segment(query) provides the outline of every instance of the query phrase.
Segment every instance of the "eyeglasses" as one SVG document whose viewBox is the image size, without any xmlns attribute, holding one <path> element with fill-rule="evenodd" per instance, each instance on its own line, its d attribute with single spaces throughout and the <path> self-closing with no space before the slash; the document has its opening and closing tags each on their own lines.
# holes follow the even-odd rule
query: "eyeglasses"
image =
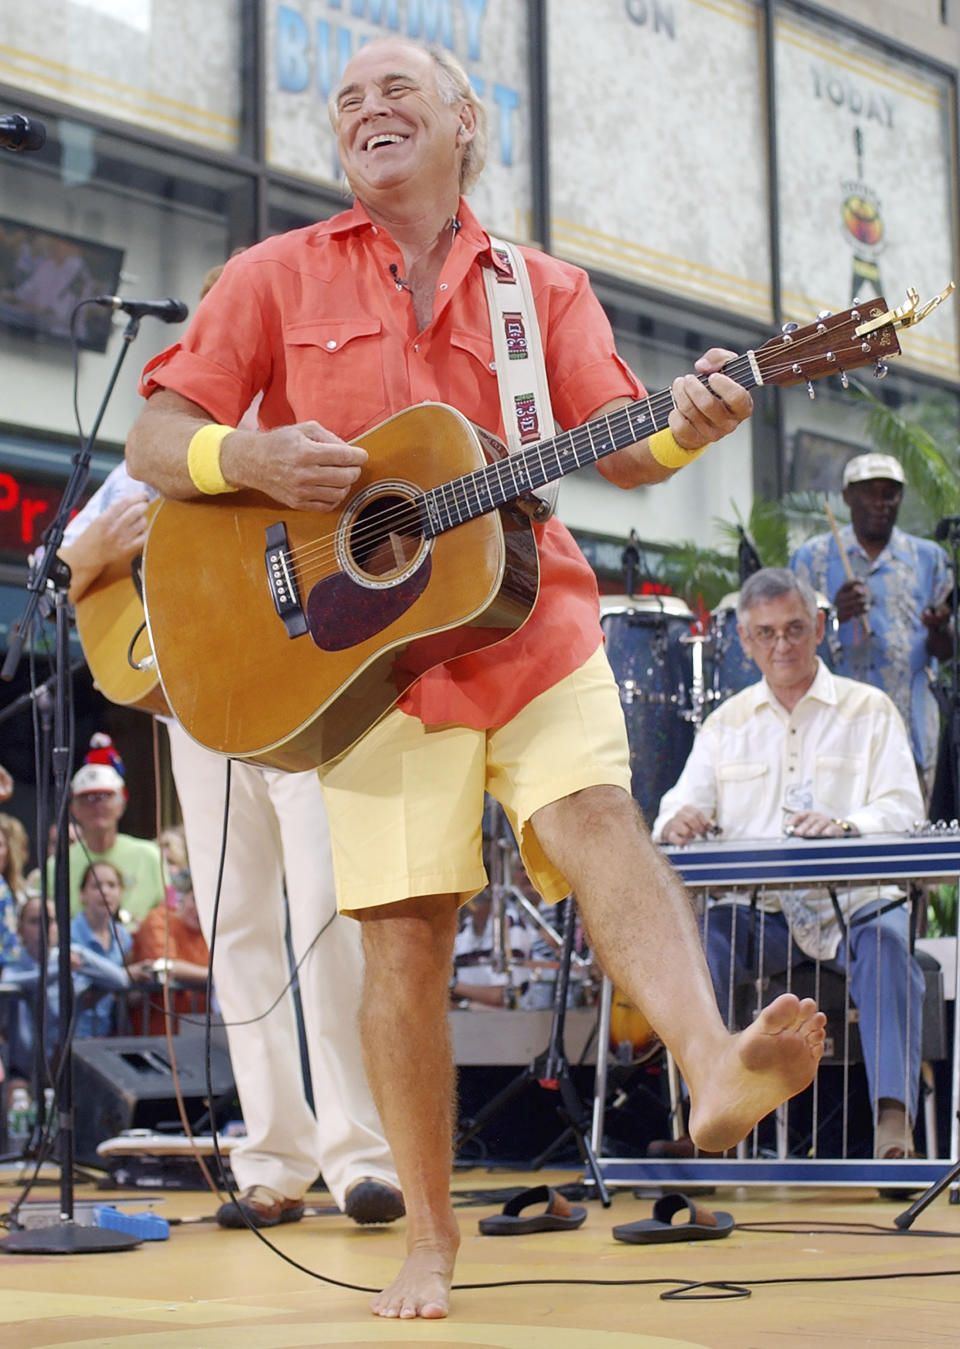
<svg viewBox="0 0 960 1349">
<path fill-rule="evenodd" d="M 779 640 L 783 640 L 788 646 L 794 647 L 802 644 L 811 632 L 811 624 L 796 620 L 777 630 L 767 626 L 761 626 L 747 630 L 746 635 L 750 641 L 762 649 L 772 649 Z"/>
<path fill-rule="evenodd" d="M 112 799 L 115 793 L 111 791 L 93 791 L 84 793 L 74 798 L 74 803 L 82 803 L 95 804 L 104 802 Z"/>
</svg>

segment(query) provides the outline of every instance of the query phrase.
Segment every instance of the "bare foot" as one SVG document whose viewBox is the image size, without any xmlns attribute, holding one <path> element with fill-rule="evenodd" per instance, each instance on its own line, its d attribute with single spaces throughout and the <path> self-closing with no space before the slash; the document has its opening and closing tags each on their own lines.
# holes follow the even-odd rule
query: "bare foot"
<svg viewBox="0 0 960 1349">
<path fill-rule="evenodd" d="M 749 1028 L 729 1038 L 726 1049 L 706 1063 L 696 1086 L 691 1084 L 690 1134 L 699 1148 L 719 1152 L 737 1144 L 759 1120 L 811 1083 L 823 1053 L 826 1019 L 812 999 L 799 1000 L 794 994 L 783 994 L 762 1010 Z"/>
<path fill-rule="evenodd" d="M 448 1244 L 441 1242 L 434 1246 L 420 1246 L 411 1250 L 394 1282 L 373 1300 L 371 1306 L 374 1314 L 382 1317 L 408 1319 L 419 1317 L 433 1319 L 447 1317 L 450 1305 L 450 1291 L 458 1242 Z"/>
</svg>

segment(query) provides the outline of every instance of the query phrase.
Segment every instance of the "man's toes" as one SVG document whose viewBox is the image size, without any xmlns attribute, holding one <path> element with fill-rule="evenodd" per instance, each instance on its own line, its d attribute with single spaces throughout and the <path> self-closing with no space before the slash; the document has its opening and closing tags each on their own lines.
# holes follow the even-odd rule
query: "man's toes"
<svg viewBox="0 0 960 1349">
<path fill-rule="evenodd" d="M 779 996 L 760 1012 L 760 1019 L 763 1024 L 763 1029 L 769 1033 L 775 1033 L 802 1024 L 807 1017 L 801 1013 L 804 1005 L 794 994 L 785 993 Z M 813 1000 L 807 999 L 809 1006 L 808 1015 L 816 1010 Z"/>
</svg>

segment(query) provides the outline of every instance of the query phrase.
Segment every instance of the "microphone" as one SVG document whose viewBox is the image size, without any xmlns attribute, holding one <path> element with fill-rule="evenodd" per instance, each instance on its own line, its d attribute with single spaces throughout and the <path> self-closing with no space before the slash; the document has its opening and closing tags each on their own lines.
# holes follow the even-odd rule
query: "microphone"
<svg viewBox="0 0 960 1349">
<path fill-rule="evenodd" d="M 935 527 L 934 536 L 937 541 L 941 541 L 947 538 L 954 531 L 960 529 L 960 516 L 955 515 L 941 519 Z"/>
<path fill-rule="evenodd" d="M 126 299 L 120 296 L 101 295 L 93 298 L 93 303 L 123 311 L 134 319 L 149 315 L 168 323 L 182 323 L 188 316 L 189 310 L 183 302 L 170 298 L 154 301 L 141 301 Z"/>
<path fill-rule="evenodd" d="M 14 151 L 29 150 L 38 150 L 46 143 L 46 130 L 44 124 L 36 120 L 31 120 L 20 114 L 0 116 L 0 146 Z"/>
</svg>

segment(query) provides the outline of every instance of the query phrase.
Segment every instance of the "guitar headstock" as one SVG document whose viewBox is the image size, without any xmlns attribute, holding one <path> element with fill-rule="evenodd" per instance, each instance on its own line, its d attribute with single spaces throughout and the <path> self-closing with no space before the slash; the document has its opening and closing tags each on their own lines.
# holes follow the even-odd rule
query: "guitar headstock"
<svg viewBox="0 0 960 1349">
<path fill-rule="evenodd" d="M 908 287 L 907 302 L 895 309 L 890 310 L 882 296 L 860 303 L 839 314 L 821 314 L 816 321 L 803 327 L 788 324 L 782 333 L 766 342 L 752 353 L 762 384 L 787 386 L 812 381 L 829 374 L 839 374 L 846 385 L 845 372 L 874 363 L 878 377 L 886 373 L 886 360 L 902 352 L 895 330 L 915 325 L 940 304 L 954 288 L 952 281 L 939 295 L 920 308 L 918 291 Z"/>
</svg>

